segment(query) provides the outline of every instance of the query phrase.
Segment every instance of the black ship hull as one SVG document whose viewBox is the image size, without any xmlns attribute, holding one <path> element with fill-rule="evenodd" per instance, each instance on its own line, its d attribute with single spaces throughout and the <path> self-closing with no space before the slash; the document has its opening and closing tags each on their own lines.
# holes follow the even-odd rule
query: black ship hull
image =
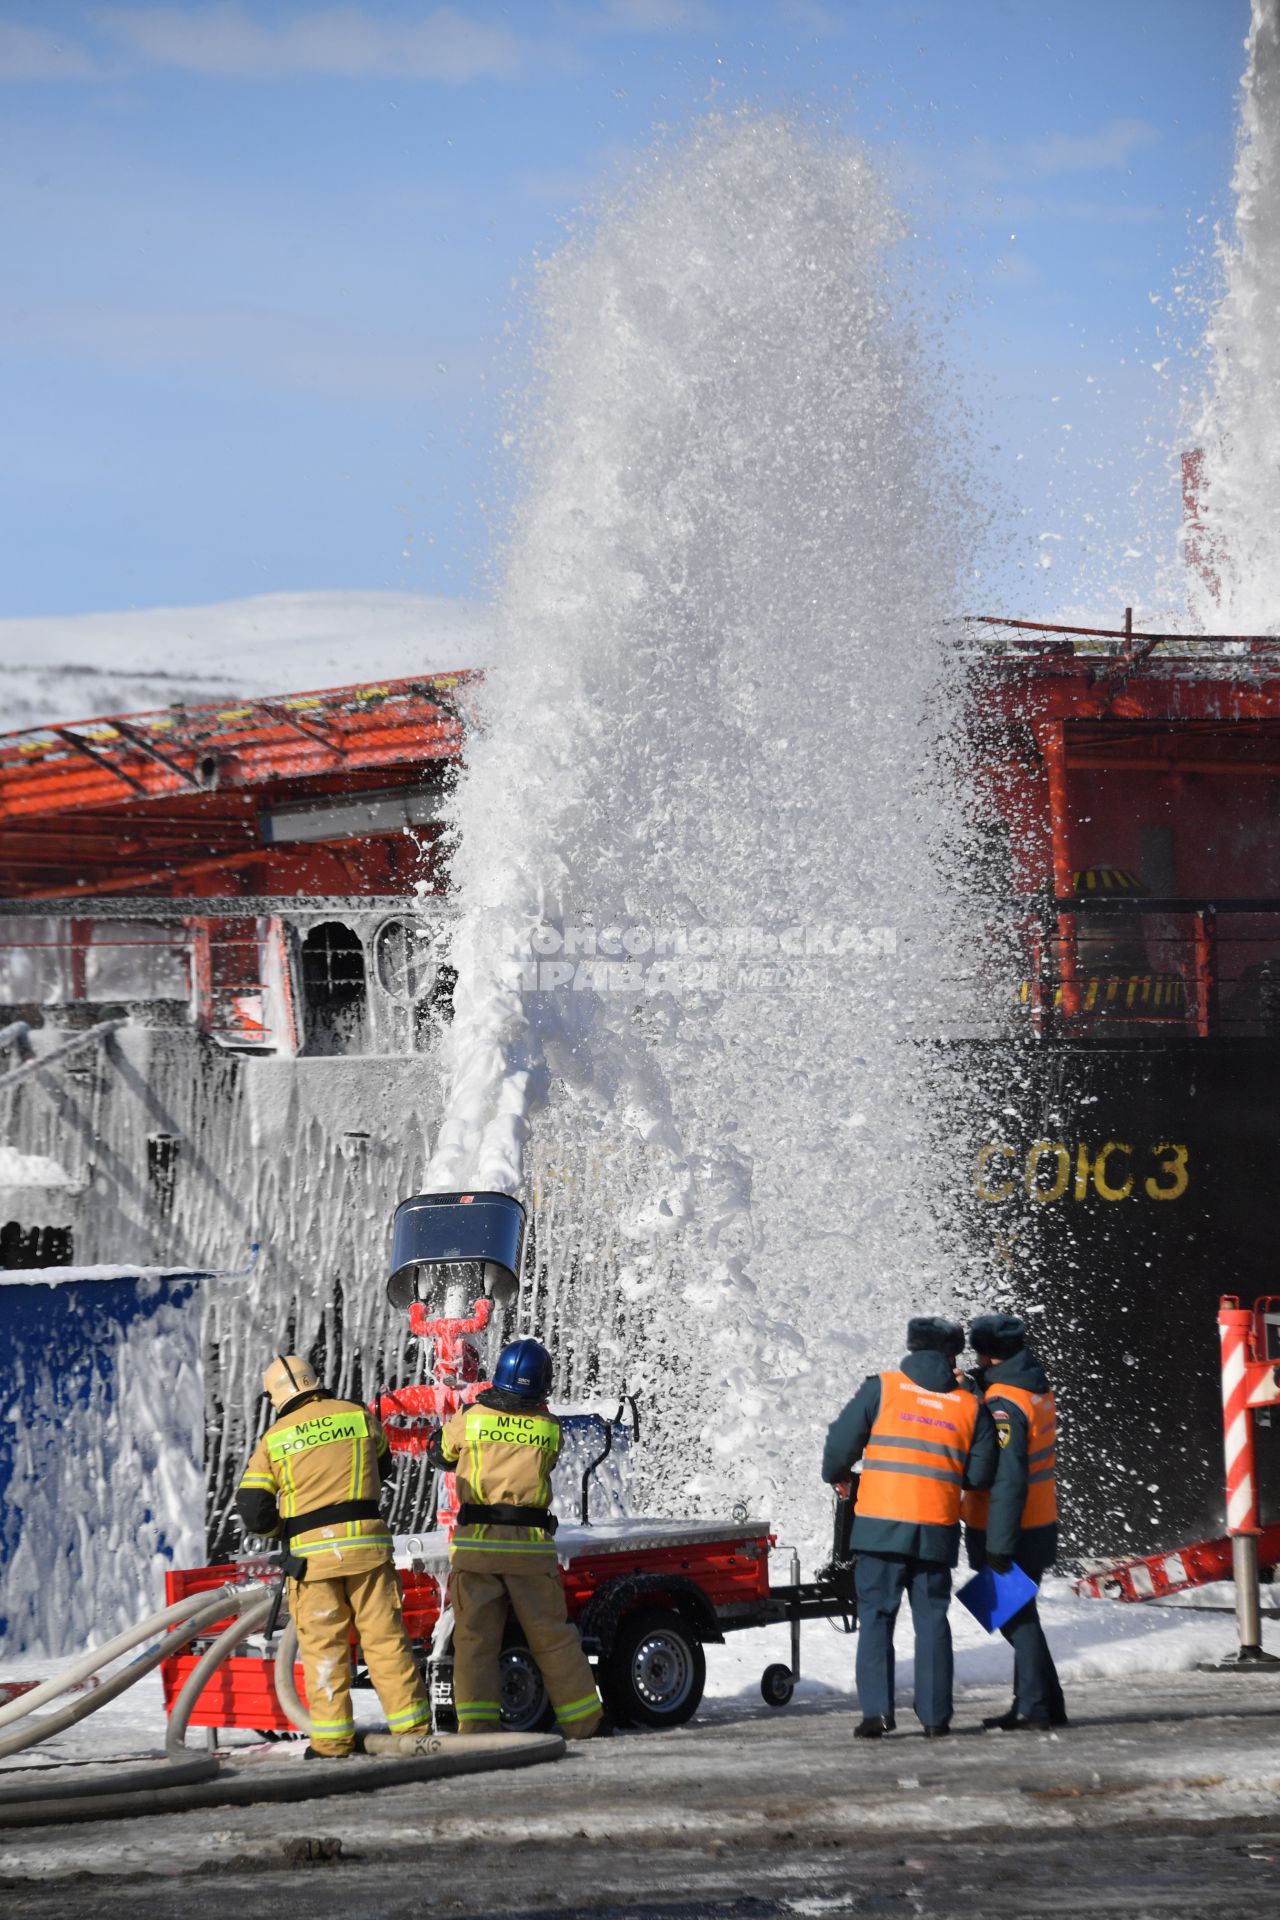
<svg viewBox="0 0 1280 1920">
<path fill-rule="evenodd" d="M 1060 1489 L 1066 1553 L 1079 1556 L 1141 1554 L 1225 1532 L 1218 1306 L 1222 1294 L 1237 1294 L 1245 1305 L 1280 1285 L 1276 1225 L 1280 1207 L 1280 1040 L 1173 1038 L 1156 1043 L 1069 1041 L 974 1047 L 966 1064 L 990 1097 L 984 1108 L 1002 1118 L 974 1142 L 965 1207 L 999 1302 L 1025 1314 L 1061 1402 Z M 1280 1515 L 1280 1431 L 1271 1442 L 1263 1431 L 1258 1450 L 1263 1519 Z"/>
</svg>

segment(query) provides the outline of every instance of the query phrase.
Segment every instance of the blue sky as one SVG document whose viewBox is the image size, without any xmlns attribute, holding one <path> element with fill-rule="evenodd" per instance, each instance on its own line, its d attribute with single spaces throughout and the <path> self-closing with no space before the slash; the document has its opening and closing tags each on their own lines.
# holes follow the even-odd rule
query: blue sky
<svg viewBox="0 0 1280 1920">
<path fill-rule="evenodd" d="M 957 394 L 976 416 L 980 477 L 1013 544 L 981 558 L 974 603 L 1040 614 L 1085 589 L 1146 604 L 1177 513 L 1168 458 L 1196 327 L 1169 299 L 1176 285 L 1204 286 L 1214 221 L 1226 217 L 1248 0 L 525 0 L 455 4 L 80 4 L 78 0 L 0 0 L 0 617 L 180 603 L 299 588 L 383 588 L 454 594 L 483 593 L 508 482 L 499 443 L 521 279 L 576 209 L 655 135 L 742 102 L 812 111 L 871 145 L 910 206 L 935 278 Z"/>
</svg>

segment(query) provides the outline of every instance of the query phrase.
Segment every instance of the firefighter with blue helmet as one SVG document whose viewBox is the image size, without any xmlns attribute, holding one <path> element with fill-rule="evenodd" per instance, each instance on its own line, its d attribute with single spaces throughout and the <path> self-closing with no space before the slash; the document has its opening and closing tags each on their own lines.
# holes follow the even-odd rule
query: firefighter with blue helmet
<svg viewBox="0 0 1280 1920">
<path fill-rule="evenodd" d="M 536 1340 L 521 1339 L 503 1348 L 490 1386 L 446 1422 L 427 1452 L 435 1467 L 454 1473 L 460 1508 L 450 1547 L 450 1599 L 454 1612 L 454 1700 L 461 1732 L 497 1730 L 500 1719 L 500 1658 L 508 1611 L 513 1611 L 540 1670 L 561 1730 L 569 1738 L 587 1738 L 601 1726 L 602 1704 L 576 1629 L 569 1622 L 554 1540 L 557 1521 L 550 1510 L 552 1473 L 561 1448 L 561 1424 L 546 1408 L 553 1377 L 552 1356 Z"/>
<path fill-rule="evenodd" d="M 1024 1321 L 1010 1313 L 989 1313 L 978 1316 L 969 1327 L 969 1342 L 979 1363 L 972 1379 L 994 1420 L 1000 1452 L 991 1490 L 966 1492 L 963 1505 L 968 1559 L 975 1570 L 987 1565 L 1002 1573 L 1015 1563 L 1038 1585 L 1057 1557 L 1058 1513 L 1056 1494 L 1056 1402 L 1042 1365 L 1028 1346 Z M 1014 1652 L 1014 1701 L 1008 1712 L 984 1720 L 987 1729 L 1043 1731 L 1068 1724 L 1062 1691 L 1034 1597 L 1000 1628 Z"/>
</svg>

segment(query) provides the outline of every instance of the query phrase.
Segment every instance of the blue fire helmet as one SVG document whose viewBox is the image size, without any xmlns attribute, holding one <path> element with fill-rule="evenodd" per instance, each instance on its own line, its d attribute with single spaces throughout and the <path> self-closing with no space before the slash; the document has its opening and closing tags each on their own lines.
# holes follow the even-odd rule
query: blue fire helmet
<svg viewBox="0 0 1280 1920">
<path fill-rule="evenodd" d="M 545 1400 L 550 1391 L 553 1378 L 553 1362 L 550 1353 L 536 1340 L 525 1338 L 512 1343 L 505 1347 L 499 1357 L 493 1376 L 493 1386 L 499 1389 L 534 1401 Z"/>
</svg>

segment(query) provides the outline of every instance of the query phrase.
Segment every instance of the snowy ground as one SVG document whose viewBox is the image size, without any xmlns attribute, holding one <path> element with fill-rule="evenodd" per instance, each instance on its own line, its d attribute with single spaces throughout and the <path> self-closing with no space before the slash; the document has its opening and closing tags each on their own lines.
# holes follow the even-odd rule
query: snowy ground
<svg viewBox="0 0 1280 1920">
<path fill-rule="evenodd" d="M 1101 1681 L 1137 1682 L 1144 1676 L 1170 1676 L 1225 1659 L 1236 1645 L 1229 1587 L 1206 1589 L 1179 1605 L 1131 1605 L 1075 1598 L 1066 1579 L 1049 1578 L 1040 1608 L 1066 1689 Z M 158 1676 L 152 1676 L 66 1734 L 0 1765 L 0 1772 L 16 1766 L 144 1753 L 163 1746 L 163 1710 Z M 707 1647 L 708 1678 L 701 1720 L 772 1718 L 758 1691 L 760 1674 L 771 1661 L 789 1661 L 789 1632 L 781 1627 L 731 1635 L 724 1645 Z M 853 1670 L 855 1639 L 820 1621 L 806 1625 L 802 1635 L 802 1677 L 795 1701 L 815 1707 L 855 1704 Z M 988 1637 L 957 1603 L 950 1616 L 956 1649 L 957 1719 L 963 1719 L 967 1693 L 1007 1685 L 1012 1658 L 1003 1639 Z M 55 1674 L 64 1663 L 37 1656 L 6 1657 L 0 1649 L 0 1681 Z M 910 1625 L 904 1610 L 896 1635 L 899 1701 L 910 1699 L 912 1664 Z M 356 1694 L 364 1724 L 379 1724 L 372 1694 Z M 1280 1628 L 1270 1633 L 1280 1647 Z"/>
<path fill-rule="evenodd" d="M 0 1908 L 34 1919 L 83 1913 L 114 1920 L 142 1888 L 152 1915 L 274 1914 L 290 1891 L 298 1838 L 340 1842 L 336 1857 L 308 1872 L 304 1900 L 314 1915 L 398 1916 L 441 1910 L 459 1914 L 766 1915 L 890 1912 L 920 1915 L 1049 1913 L 1082 1906 L 1115 1914 L 1228 1915 L 1280 1911 L 1280 1697 L 1280 1680 L 1197 1672 L 1235 1647 L 1231 1614 L 1076 1600 L 1059 1581 L 1043 1603 L 1074 1724 L 1049 1737 L 981 1734 L 981 1717 L 1008 1703 L 1009 1653 L 955 1610 L 958 1684 L 954 1739 L 925 1746 L 909 1711 L 910 1633 L 899 1634 L 900 1732 L 876 1746 L 853 1746 L 852 1641 L 819 1624 L 804 1628 L 805 1675 L 789 1710 L 771 1713 L 757 1694 L 761 1668 L 788 1652 L 785 1631 L 745 1633 L 708 1652 L 708 1698 L 692 1726 L 670 1734 L 629 1734 L 480 1788 L 475 1780 L 440 1781 L 288 1806 L 249 1806 L 5 1834 L 0 1857 Z M 159 1683 L 151 1678 L 76 1731 L 0 1769 L 158 1751 L 162 1724 Z M 273 1766 L 298 1764 L 298 1744 L 257 1754 Z M 19 1662 L 3 1662 L 0 1679 L 18 1676 Z"/>
<path fill-rule="evenodd" d="M 489 650 L 490 617 L 484 608 L 441 597 L 385 592 L 304 592 L 274 594 L 204 606 L 139 609 L 79 616 L 0 619 L 0 732 L 97 716 L 155 710 L 179 701 L 196 704 L 242 695 L 313 689 L 385 677 L 402 677 L 484 664 Z"/>
</svg>

